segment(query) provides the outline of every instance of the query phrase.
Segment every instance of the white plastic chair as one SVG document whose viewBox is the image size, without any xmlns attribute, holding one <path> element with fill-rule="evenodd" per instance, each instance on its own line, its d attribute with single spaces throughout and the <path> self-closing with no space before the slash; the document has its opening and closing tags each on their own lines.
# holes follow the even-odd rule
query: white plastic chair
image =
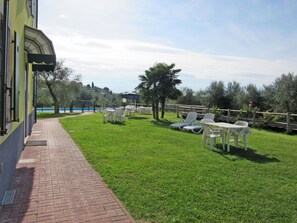
<svg viewBox="0 0 297 223">
<path fill-rule="evenodd" d="M 119 121 L 121 122 L 125 122 L 126 120 L 126 114 L 127 110 L 122 110 L 122 112 L 119 117 Z"/>
<path fill-rule="evenodd" d="M 249 134 L 250 134 L 250 128 L 245 128 L 243 129 L 238 129 L 240 130 L 234 129 L 233 131 L 230 135 L 234 137 L 234 142 L 236 147 L 238 147 L 238 136 L 242 136 L 243 140 L 243 142 L 245 150 L 247 150 L 247 146 L 246 135 Z M 248 122 L 244 121 L 236 121 L 234 124 L 239 126 L 248 127 Z"/>
<path fill-rule="evenodd" d="M 233 124 L 241 126 L 248 127 L 248 122 L 244 121 L 237 121 Z"/>
<path fill-rule="evenodd" d="M 116 112 L 112 109 L 108 110 L 104 110 L 103 115 L 103 122 L 106 123 L 108 121 L 112 122 L 114 118 L 114 112 Z"/>
<path fill-rule="evenodd" d="M 203 136 L 203 143 L 204 147 L 208 144 L 208 140 L 210 144 L 210 149 L 212 152 L 214 146 L 216 142 L 216 138 L 221 138 L 223 147 L 223 150 L 225 150 L 225 138 L 223 130 L 220 128 L 214 127 L 213 129 L 212 127 L 208 125 L 204 125 Z M 213 119 L 212 121 L 214 122 Z"/>
<path fill-rule="evenodd" d="M 203 117 L 203 119 L 209 119 L 214 120 L 215 114 L 211 113 L 205 113 Z"/>
<path fill-rule="evenodd" d="M 125 110 L 123 110 L 120 108 L 116 108 L 114 114 L 113 112 L 112 120 L 110 121 L 115 122 L 120 122 L 121 121 L 121 117 L 124 111 Z"/>
<path fill-rule="evenodd" d="M 125 109 L 126 110 L 126 114 L 129 116 L 132 116 L 134 113 L 136 109 L 135 106 L 129 105 L 127 105 Z"/>
<path fill-rule="evenodd" d="M 182 122 L 174 123 L 169 126 L 172 128 L 179 128 L 181 131 L 183 127 L 188 126 L 194 125 L 196 121 L 197 117 L 197 113 L 195 112 L 189 112 L 187 115 L 186 119 Z"/>
</svg>

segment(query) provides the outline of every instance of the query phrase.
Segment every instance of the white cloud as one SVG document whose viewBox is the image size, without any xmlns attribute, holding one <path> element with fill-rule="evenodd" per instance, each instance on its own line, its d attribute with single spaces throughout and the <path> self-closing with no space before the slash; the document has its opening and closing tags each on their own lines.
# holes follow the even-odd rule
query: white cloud
<svg viewBox="0 0 297 223">
<path fill-rule="evenodd" d="M 60 13 L 59 18 L 64 19 L 68 18 L 69 17 L 63 14 L 61 14 Z"/>
<path fill-rule="evenodd" d="M 117 91 L 117 89 L 112 89 L 112 85 L 117 85 L 128 79 L 133 83 L 138 80 L 138 75 L 142 73 L 156 62 L 175 63 L 177 68 L 183 69 L 180 76 L 182 80 L 182 73 L 190 75 L 194 78 L 193 83 L 195 87 L 195 81 L 204 80 L 222 80 L 226 82 L 235 80 L 245 85 L 249 83 L 253 83 L 259 86 L 271 83 L 275 78 L 281 74 L 297 70 L 297 63 L 296 59 L 280 60 L 270 60 L 205 54 L 189 51 L 158 43 L 141 41 L 130 39 L 99 39 L 85 37 L 77 34 L 57 33 L 51 31 L 49 36 L 53 41 L 58 58 L 65 58 L 68 65 L 83 76 L 83 80 L 99 83 L 105 80 L 104 86 L 109 86 L 112 90 Z M 126 86 L 122 86 L 123 89 L 128 90 L 134 89 L 135 85 L 131 86 L 125 81 Z"/>
<path fill-rule="evenodd" d="M 196 88 L 198 83 L 215 80 L 222 80 L 226 82 L 235 80 L 244 84 L 253 83 L 259 86 L 270 83 L 282 73 L 293 72 L 297 70 L 296 48 L 297 50 L 295 13 L 285 13 L 272 6 L 276 4 L 287 5 L 283 3 L 269 3 L 263 15 L 263 7 L 266 3 L 228 1 L 224 2 L 195 0 L 175 1 L 168 5 L 168 1 L 144 0 L 140 1 L 130 0 L 87 0 L 83 1 L 60 0 L 58 5 L 49 0 L 42 0 L 39 5 L 39 27 L 52 39 L 58 58 L 65 58 L 65 63 L 82 75 L 84 83 L 88 83 L 92 81 L 99 86 L 106 86 L 117 92 L 133 90 L 138 81 L 138 75 L 142 73 L 156 62 L 175 63 L 177 67 L 182 69 L 180 77 L 183 81 L 183 76 L 188 87 Z M 294 7 L 289 7 L 295 9 L 297 4 L 291 3 Z M 228 8 L 223 6 L 228 3 Z M 250 5 L 254 7 L 245 7 Z"/>
</svg>

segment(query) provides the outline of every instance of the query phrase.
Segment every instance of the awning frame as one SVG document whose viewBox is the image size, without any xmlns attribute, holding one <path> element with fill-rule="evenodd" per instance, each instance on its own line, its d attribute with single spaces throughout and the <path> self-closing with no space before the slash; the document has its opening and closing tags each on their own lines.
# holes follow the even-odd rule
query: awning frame
<svg viewBox="0 0 297 223">
<path fill-rule="evenodd" d="M 54 47 L 52 42 L 41 30 L 30 27 L 25 25 L 25 36 L 24 34 L 25 42 L 25 50 L 27 51 L 28 55 L 28 63 L 32 63 L 32 67 L 33 71 L 53 71 L 55 67 L 56 63 L 56 57 Z"/>
</svg>

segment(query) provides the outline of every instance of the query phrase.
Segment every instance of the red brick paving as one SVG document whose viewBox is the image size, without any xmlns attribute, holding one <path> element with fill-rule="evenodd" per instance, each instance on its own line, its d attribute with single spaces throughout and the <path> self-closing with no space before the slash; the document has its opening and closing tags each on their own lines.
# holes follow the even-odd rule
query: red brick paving
<svg viewBox="0 0 297 223">
<path fill-rule="evenodd" d="M 96 223 L 126 223 L 135 222 L 120 202 L 106 185 L 98 173 L 94 171 L 85 159 L 80 151 L 60 124 L 58 119 L 48 119 L 39 121 L 34 125 L 32 133 L 28 140 L 47 140 L 47 146 L 27 146 L 23 152 L 19 161 L 14 178 L 11 183 L 9 190 L 15 189 L 16 193 L 13 204 L 0 206 L 0 223 L 29 223 L 33 222 L 44 223 L 58 222 L 65 223 L 93 222 Z"/>
</svg>

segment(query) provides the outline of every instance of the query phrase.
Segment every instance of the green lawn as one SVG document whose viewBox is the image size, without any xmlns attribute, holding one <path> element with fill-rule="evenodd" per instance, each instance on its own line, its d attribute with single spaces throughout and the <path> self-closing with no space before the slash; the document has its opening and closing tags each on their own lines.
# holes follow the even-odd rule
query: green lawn
<svg viewBox="0 0 297 223">
<path fill-rule="evenodd" d="M 259 222 L 297 222 L 297 137 L 295 136 L 253 129 L 252 135 L 248 136 L 248 151 L 244 151 L 242 143 L 240 143 L 240 148 L 231 147 L 231 153 L 223 152 L 219 142 L 213 152 L 202 146 L 202 136 L 169 129 L 170 122 L 176 121 L 174 114 L 166 113 L 166 119 L 156 123 L 149 115 L 137 115 L 127 120 L 125 124 L 103 124 L 102 114 L 96 114 L 65 119 L 60 120 L 74 140 L 80 147 L 86 158 L 100 174 L 136 220 L 151 222 Z"/>
</svg>

